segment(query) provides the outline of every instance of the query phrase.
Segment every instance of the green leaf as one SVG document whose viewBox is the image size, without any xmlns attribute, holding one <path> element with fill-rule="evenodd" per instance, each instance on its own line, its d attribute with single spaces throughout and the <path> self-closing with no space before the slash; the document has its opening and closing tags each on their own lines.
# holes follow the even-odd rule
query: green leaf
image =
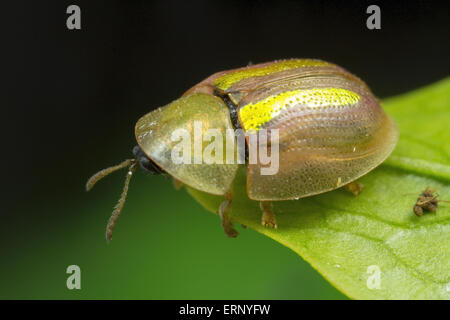
<svg viewBox="0 0 450 320">
<path fill-rule="evenodd" d="M 261 212 L 258 203 L 246 197 L 244 171 L 239 172 L 234 184 L 235 196 L 230 216 L 234 222 L 244 224 L 290 248 L 308 262 L 336 287 L 351 298 L 360 299 L 450 299 L 450 204 L 441 202 L 436 213 L 426 213 L 420 218 L 413 213 L 413 207 L 420 192 L 428 186 L 437 191 L 441 199 L 450 200 L 450 77 L 428 87 L 383 101 L 383 107 L 397 122 L 400 132 L 400 138 L 397 148 L 385 163 L 359 180 L 365 187 L 362 193 L 356 197 L 341 189 L 315 196 L 294 201 L 273 202 L 279 228 L 275 230 L 262 227 L 260 223 Z M 188 188 L 188 192 L 207 209 L 215 214 L 223 198 Z M 375 282 L 378 274 L 380 280 L 378 289 Z"/>
</svg>

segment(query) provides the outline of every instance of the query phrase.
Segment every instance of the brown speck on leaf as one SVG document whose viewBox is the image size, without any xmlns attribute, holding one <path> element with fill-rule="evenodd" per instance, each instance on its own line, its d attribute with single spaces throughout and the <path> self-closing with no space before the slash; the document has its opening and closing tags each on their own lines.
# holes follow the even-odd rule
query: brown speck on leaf
<svg viewBox="0 0 450 320">
<path fill-rule="evenodd" d="M 439 195 L 433 190 L 428 187 L 419 195 L 419 196 L 413 208 L 414 213 L 419 217 L 421 217 L 424 213 L 425 212 L 431 212 L 435 213 L 438 207 L 438 202 L 448 202 L 450 201 L 438 200 Z"/>
</svg>

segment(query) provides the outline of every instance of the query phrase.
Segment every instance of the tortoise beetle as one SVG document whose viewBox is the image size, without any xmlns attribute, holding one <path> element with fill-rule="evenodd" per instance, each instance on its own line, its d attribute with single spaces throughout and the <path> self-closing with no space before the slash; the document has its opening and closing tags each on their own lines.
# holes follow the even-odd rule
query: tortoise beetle
<svg viewBox="0 0 450 320">
<path fill-rule="evenodd" d="M 137 146 L 133 149 L 134 157 L 116 166 L 102 170 L 88 180 L 86 187 L 89 191 L 96 182 L 108 174 L 122 168 L 129 168 L 122 195 L 109 220 L 106 233 L 107 241 L 111 239 L 113 229 L 124 204 L 131 176 L 138 165 L 148 172 L 168 174 L 180 183 L 208 193 L 225 196 L 224 200 L 218 209 L 225 233 L 232 238 L 237 235 L 228 216 L 233 196 L 232 183 L 239 166 L 246 166 L 248 198 L 260 202 L 262 213 L 262 225 L 277 228 L 275 216 L 271 208 L 271 201 L 293 200 L 330 191 L 352 183 L 351 189 L 356 195 L 355 180 L 372 170 L 384 161 L 394 149 L 398 139 L 398 131 L 396 125 L 386 114 L 369 88 L 364 82 L 341 67 L 331 63 L 314 59 L 286 59 L 215 73 L 190 89 L 180 98 L 143 116 L 136 124 L 135 131 Z M 193 135 L 197 120 L 203 124 L 202 132 L 208 129 L 214 129 L 225 135 L 228 130 L 241 129 L 245 134 L 245 150 L 248 156 L 249 135 L 264 131 L 277 132 L 278 171 L 274 174 L 261 174 L 265 165 L 260 161 L 250 162 L 246 156 L 244 163 L 201 163 L 197 162 L 177 163 L 173 161 L 172 152 L 176 145 L 172 135 L 177 129 L 182 129 Z M 205 146 L 200 141 L 200 148 L 204 152 Z M 266 148 L 273 149 L 273 145 L 269 143 Z"/>
</svg>

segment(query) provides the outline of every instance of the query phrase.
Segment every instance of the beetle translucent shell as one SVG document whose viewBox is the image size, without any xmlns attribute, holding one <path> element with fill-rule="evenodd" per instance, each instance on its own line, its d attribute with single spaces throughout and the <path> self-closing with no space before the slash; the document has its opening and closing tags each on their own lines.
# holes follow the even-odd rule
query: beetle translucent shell
<svg viewBox="0 0 450 320">
<path fill-rule="evenodd" d="M 372 170 L 386 159 L 394 149 L 398 138 L 398 132 L 394 123 L 386 114 L 366 84 L 358 78 L 337 65 L 318 60 L 304 59 L 290 59 L 255 65 L 214 74 L 187 91 L 181 98 L 144 116 L 137 122 L 135 131 L 137 142 L 146 155 L 172 176 L 195 189 L 218 195 L 224 195 L 232 184 L 238 165 L 234 164 L 210 165 L 174 165 L 171 160 L 171 151 L 175 143 L 171 141 L 171 134 L 177 128 L 193 129 L 194 121 L 200 120 L 208 127 L 220 129 L 225 136 L 225 130 L 233 128 L 229 107 L 224 100 L 224 96 L 235 105 L 240 126 L 246 131 L 279 129 L 279 171 L 273 175 L 261 175 L 261 164 L 247 164 L 247 192 L 250 199 L 263 201 L 296 199 L 333 190 L 351 182 Z"/>
</svg>

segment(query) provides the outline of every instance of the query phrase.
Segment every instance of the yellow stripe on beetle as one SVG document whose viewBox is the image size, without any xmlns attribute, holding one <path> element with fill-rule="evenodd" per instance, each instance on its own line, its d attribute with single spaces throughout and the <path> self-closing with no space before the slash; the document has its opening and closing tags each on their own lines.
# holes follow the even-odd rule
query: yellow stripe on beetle
<svg viewBox="0 0 450 320">
<path fill-rule="evenodd" d="M 319 89 L 297 90 L 285 92 L 275 96 L 271 96 L 254 104 L 250 103 L 242 107 L 239 112 L 243 126 L 246 131 L 256 131 L 263 125 L 278 115 L 281 111 L 298 105 L 302 105 L 310 108 L 346 106 L 355 104 L 359 101 L 360 96 L 354 92 L 345 89 L 335 88 L 321 88 Z"/>
<path fill-rule="evenodd" d="M 227 73 L 215 79 L 213 83 L 216 87 L 222 90 L 226 90 L 236 83 L 246 78 L 262 76 L 268 75 L 276 72 L 283 71 L 300 67 L 321 66 L 331 65 L 330 63 L 318 60 L 306 59 L 292 59 L 290 60 L 285 60 L 262 67 L 256 68 L 251 68 L 239 70 L 232 72 Z"/>
</svg>

